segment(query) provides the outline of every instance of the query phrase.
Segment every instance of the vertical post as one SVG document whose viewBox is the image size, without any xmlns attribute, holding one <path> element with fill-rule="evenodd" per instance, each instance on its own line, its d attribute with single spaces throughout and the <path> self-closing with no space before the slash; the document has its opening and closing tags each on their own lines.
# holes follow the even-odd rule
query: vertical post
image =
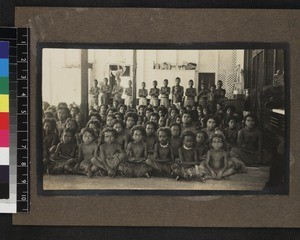
<svg viewBox="0 0 300 240">
<path fill-rule="evenodd" d="M 133 96 L 133 108 L 137 107 L 136 106 L 137 100 L 136 95 L 137 91 L 136 87 L 137 83 L 136 85 L 137 80 L 136 77 L 137 61 L 137 50 L 133 50 L 133 74 L 132 83 L 133 83 L 132 87 L 133 93 L 132 92 Z"/>
<path fill-rule="evenodd" d="M 88 50 L 86 49 L 81 49 L 81 109 L 80 109 L 82 117 L 82 123 L 85 125 L 87 123 L 88 115 L 88 95 L 89 97 L 88 91 L 89 93 L 88 84 Z"/>
</svg>

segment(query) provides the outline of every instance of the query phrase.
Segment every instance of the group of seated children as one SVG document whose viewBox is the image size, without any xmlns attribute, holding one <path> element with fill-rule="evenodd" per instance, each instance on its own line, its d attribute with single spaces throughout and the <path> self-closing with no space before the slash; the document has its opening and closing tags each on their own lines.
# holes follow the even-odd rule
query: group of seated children
<svg viewBox="0 0 300 240">
<path fill-rule="evenodd" d="M 152 176 L 169 177 L 177 179 L 193 179 L 203 181 L 207 179 L 224 179 L 236 173 L 247 173 L 247 166 L 252 166 L 261 163 L 261 133 L 257 126 L 256 116 L 250 114 L 244 117 L 231 106 L 224 108 L 218 105 L 214 113 L 210 113 L 208 108 L 196 104 L 184 107 L 172 104 L 168 108 L 164 106 L 140 105 L 135 109 L 121 104 L 117 108 L 101 105 L 98 110 L 91 108 L 89 114 L 89 122 L 83 126 L 79 106 L 61 103 L 56 107 L 44 102 L 43 107 L 43 156 L 44 172 L 50 174 L 83 174 L 89 177 L 96 176 L 107 176 L 148 177 Z"/>
</svg>

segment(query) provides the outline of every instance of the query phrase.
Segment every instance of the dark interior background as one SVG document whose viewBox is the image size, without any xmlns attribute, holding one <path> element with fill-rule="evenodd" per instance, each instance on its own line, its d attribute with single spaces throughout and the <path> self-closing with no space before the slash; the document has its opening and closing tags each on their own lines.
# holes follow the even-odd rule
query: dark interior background
<svg viewBox="0 0 300 240">
<path fill-rule="evenodd" d="M 300 239 L 300 233 L 299 229 L 266 229 L 260 228 L 254 229 L 234 228 L 172 228 L 144 227 L 140 228 L 128 227 L 67 227 L 27 226 L 12 226 L 12 214 L 0 214 L 0 240 L 29 239 L 112 239 L 170 239 L 174 240 L 179 239 L 207 239 L 211 240 L 218 239 L 226 240 L 233 239 L 243 239 L 247 240 L 260 239 Z M 19 6 L 72 7 L 145 7 L 166 8 L 170 7 L 175 8 L 226 8 L 271 9 L 300 9 L 300 1 L 294 0 L 271 0 L 267 1 L 255 0 L 207 0 L 197 1 L 193 0 L 189 1 L 178 0 L 168 1 L 164 2 L 160 0 L 104 0 L 100 1 L 90 0 L 1 0 L 0 9 L 1 9 L 0 20 L 0 26 L 14 26 L 14 7 Z"/>
</svg>

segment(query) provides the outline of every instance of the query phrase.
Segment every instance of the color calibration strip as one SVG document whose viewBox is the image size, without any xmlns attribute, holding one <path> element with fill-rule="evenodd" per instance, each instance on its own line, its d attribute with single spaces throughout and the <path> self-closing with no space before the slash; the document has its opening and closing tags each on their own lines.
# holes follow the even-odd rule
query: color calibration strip
<svg viewBox="0 0 300 240">
<path fill-rule="evenodd" d="M 8 91 L 3 89 L 7 89 L 7 84 L 0 86 L 6 86 L 2 88 L 5 92 L 9 94 L 9 114 L 7 114 L 7 118 L 0 120 L 3 124 L 9 123 L 9 136 L 10 134 L 9 143 L 9 199 L 0 199 L 0 213 L 16 213 L 17 209 L 16 205 L 17 191 L 17 170 L 16 166 L 17 162 L 16 156 L 17 144 L 16 110 L 16 90 L 17 86 L 16 81 L 16 69 L 17 65 L 16 60 L 17 49 L 16 42 L 16 28 L 0 27 L 0 42 L 9 42 L 9 57 L 8 55 L 9 63 L 9 82 Z M 0 158 L 5 155 L 1 152 Z M 7 157 L 7 151 L 6 154 Z"/>
<path fill-rule="evenodd" d="M 9 166 L 10 162 L 9 157 L 9 150 L 10 142 L 9 125 L 10 121 L 9 120 L 9 42 L 5 41 L 1 41 L 0 44 L 0 199 L 9 199 Z"/>
<path fill-rule="evenodd" d="M 9 42 L 9 74 L 9 85 L 7 93 L 9 96 L 9 109 L 6 120 L 8 122 L 9 130 L 9 199 L 0 199 L 0 213 L 3 213 L 30 212 L 30 183 L 30 177 L 29 144 L 29 127 L 28 123 L 29 119 L 29 99 L 28 95 L 29 83 L 29 69 L 28 65 L 29 59 L 29 28 L 0 27 L 0 42 Z M 4 153 L 0 152 L 0 166 Z M 2 88 L 2 82 L 0 88 L 4 90 L 6 88 Z M 0 105 L 2 105 L 2 100 L 0 100 Z M 0 137 L 2 140 L 2 134 Z"/>
</svg>

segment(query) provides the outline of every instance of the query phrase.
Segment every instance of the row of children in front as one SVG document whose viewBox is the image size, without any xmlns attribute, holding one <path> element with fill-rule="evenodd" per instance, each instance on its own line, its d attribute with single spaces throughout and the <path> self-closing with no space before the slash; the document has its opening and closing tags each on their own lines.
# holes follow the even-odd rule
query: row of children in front
<svg viewBox="0 0 300 240">
<path fill-rule="evenodd" d="M 249 165 L 253 159 L 258 160 L 261 152 L 260 131 L 255 128 L 255 117 L 250 115 L 245 118 L 246 127 L 237 132 L 236 118 L 232 117 L 228 126 L 225 130 L 225 135 L 219 128 L 219 119 L 215 116 L 208 116 L 204 122 L 206 126 L 195 134 L 197 129 L 193 122 L 193 116 L 192 111 L 182 111 L 181 123 L 173 122 L 167 127 L 160 126 L 156 136 L 156 130 L 159 122 L 158 113 L 152 111 L 146 122 L 140 120 L 143 125 L 135 126 L 139 122 L 139 117 L 133 110 L 126 113 L 124 122 L 122 118 L 123 114 L 121 108 L 116 112 L 108 113 L 103 129 L 101 125 L 101 117 L 91 113 L 91 119 L 85 128 L 78 132 L 78 122 L 75 117 L 69 118 L 69 108 L 60 106 L 57 113 L 58 121 L 51 117 L 48 110 L 44 114 L 44 164 L 49 173 L 57 173 L 68 172 L 85 174 L 89 176 L 107 174 L 114 177 L 116 173 L 126 176 L 147 176 L 151 173 L 186 178 L 211 178 L 219 179 L 238 172 L 245 172 L 245 167 L 242 161 L 249 160 Z M 60 136 L 61 142 L 57 145 Z"/>
</svg>

